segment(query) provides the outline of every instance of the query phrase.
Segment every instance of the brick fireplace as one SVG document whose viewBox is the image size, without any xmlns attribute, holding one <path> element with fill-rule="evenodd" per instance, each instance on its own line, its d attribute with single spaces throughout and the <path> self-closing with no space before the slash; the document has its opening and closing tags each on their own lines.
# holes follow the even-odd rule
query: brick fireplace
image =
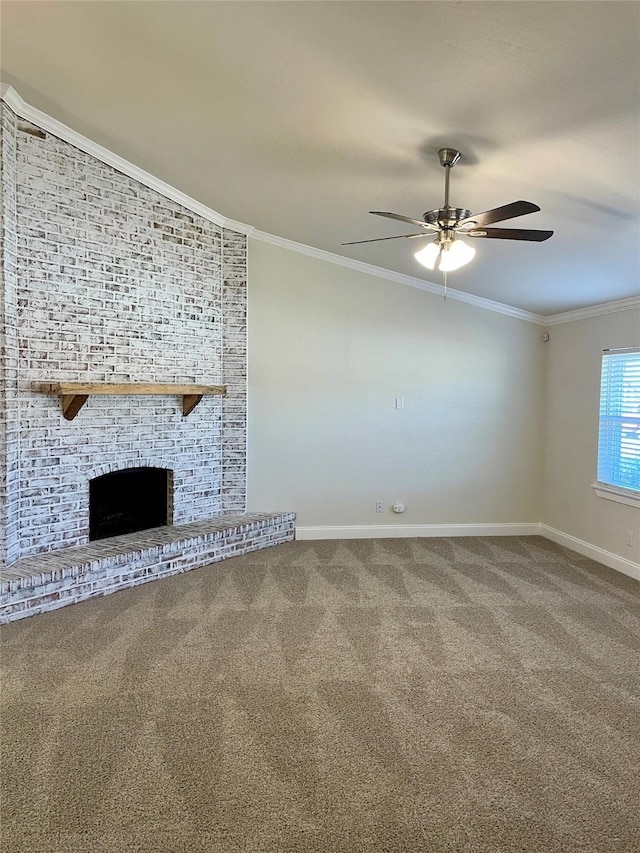
<svg viewBox="0 0 640 853">
<path fill-rule="evenodd" d="M 2 129 L 2 287 L 3 355 L 1 368 L 0 485 L 3 510 L 0 522 L 0 558 L 6 567 L 37 556 L 44 558 L 90 542 L 89 483 L 102 475 L 136 467 L 171 470 L 169 498 L 173 525 L 185 525 L 246 512 L 246 235 L 219 226 L 15 114 L 7 105 L 0 102 Z M 164 396 L 91 396 L 73 420 L 63 418 L 59 399 L 36 391 L 38 383 L 66 381 L 113 383 L 195 383 L 226 386 L 226 396 L 205 396 L 190 415 L 184 418 L 178 399 Z"/>
</svg>

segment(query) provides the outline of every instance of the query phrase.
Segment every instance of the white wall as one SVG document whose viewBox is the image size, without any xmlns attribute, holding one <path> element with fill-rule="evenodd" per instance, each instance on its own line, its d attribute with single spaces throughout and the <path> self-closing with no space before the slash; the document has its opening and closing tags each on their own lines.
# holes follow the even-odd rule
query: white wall
<svg viewBox="0 0 640 853">
<path fill-rule="evenodd" d="M 603 349 L 638 345 L 640 341 L 640 310 L 632 309 L 551 327 L 548 354 L 546 443 L 546 471 L 542 522 L 557 530 L 636 563 L 640 561 L 640 511 L 636 508 L 597 497 L 591 486 L 596 477 L 601 359 Z M 634 531 L 635 546 L 627 546 L 628 531 Z"/>
<path fill-rule="evenodd" d="M 544 346 L 536 325 L 384 280 L 251 239 L 249 247 L 249 509 L 276 508 L 296 510 L 298 526 L 335 525 L 539 522 L 541 504 L 544 402 Z M 409 507 L 403 516 L 394 515 L 389 507 L 397 497 Z M 395 411 L 395 397 L 405 398 L 405 410 Z M 384 501 L 385 513 L 375 514 L 375 500 Z"/>
</svg>

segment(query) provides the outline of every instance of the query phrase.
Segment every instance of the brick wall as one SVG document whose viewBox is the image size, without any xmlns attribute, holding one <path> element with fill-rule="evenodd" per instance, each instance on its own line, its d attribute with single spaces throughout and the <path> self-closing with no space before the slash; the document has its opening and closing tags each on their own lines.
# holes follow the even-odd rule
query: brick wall
<svg viewBox="0 0 640 853">
<path fill-rule="evenodd" d="M 2 203 L 0 257 L 0 311 L 0 443 L 0 560 L 10 562 L 18 558 L 18 519 L 19 513 L 18 486 L 19 466 L 18 461 L 19 429 L 17 393 L 18 357 L 17 328 L 17 227 L 16 194 L 17 175 L 16 168 L 16 124 L 14 115 L 0 103 L 0 174 Z"/>
<path fill-rule="evenodd" d="M 8 561 L 88 541 L 88 482 L 93 477 L 122 468 L 149 465 L 173 470 L 173 523 L 187 523 L 245 509 L 246 477 L 246 237 L 223 229 L 63 141 L 16 117 L 3 105 L 3 199 L 6 209 L 13 203 L 16 216 L 5 216 L 2 264 L 5 277 L 4 326 L 18 331 L 14 338 L 15 368 L 4 377 L 5 410 L 10 412 L 2 459 L 7 495 L 3 545 Z M 32 383 L 61 380 L 227 383 L 227 398 L 205 397 L 189 417 L 183 419 L 179 397 L 91 397 L 73 421 L 63 420 L 59 399 L 34 392 Z"/>
</svg>

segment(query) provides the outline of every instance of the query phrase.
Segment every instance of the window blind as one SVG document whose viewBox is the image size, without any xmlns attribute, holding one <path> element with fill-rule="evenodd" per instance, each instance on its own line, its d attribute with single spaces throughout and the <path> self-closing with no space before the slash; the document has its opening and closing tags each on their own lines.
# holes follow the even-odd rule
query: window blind
<svg viewBox="0 0 640 853">
<path fill-rule="evenodd" d="M 599 482 L 640 492 L 640 348 L 605 351 L 602 359 L 597 478 Z"/>
</svg>

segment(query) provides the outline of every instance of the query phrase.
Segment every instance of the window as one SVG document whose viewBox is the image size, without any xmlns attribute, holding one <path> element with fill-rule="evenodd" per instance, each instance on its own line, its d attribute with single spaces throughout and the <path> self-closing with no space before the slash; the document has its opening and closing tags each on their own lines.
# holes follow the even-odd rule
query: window
<svg viewBox="0 0 640 853">
<path fill-rule="evenodd" d="M 601 382 L 599 428 L 597 486 L 604 485 L 630 493 L 630 497 L 640 497 L 640 348 L 609 350 L 603 352 Z"/>
</svg>

